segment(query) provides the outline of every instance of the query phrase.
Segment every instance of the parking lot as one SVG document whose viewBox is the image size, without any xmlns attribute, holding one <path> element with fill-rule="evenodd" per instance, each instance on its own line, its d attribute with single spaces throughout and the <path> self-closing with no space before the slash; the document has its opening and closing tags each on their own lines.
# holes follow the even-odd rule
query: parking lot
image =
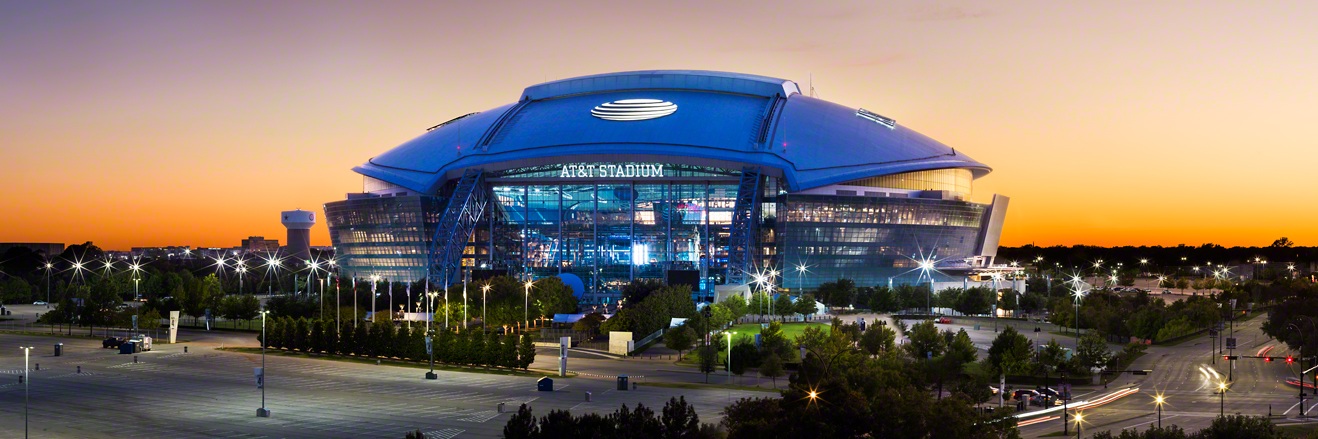
<svg viewBox="0 0 1318 439">
<path fill-rule="evenodd" d="M 535 378 L 439 371 L 439 380 L 424 380 L 421 369 L 272 356 L 266 358 L 267 382 L 266 405 L 274 415 L 270 418 L 256 418 L 256 410 L 261 404 L 261 391 L 256 387 L 252 368 L 260 366 L 262 356 L 216 350 L 209 346 L 192 345 L 186 354 L 182 345 L 157 344 L 152 352 L 121 356 L 116 349 L 102 349 L 100 340 L 0 334 L 0 435 L 0 438 L 22 437 L 24 386 L 17 381 L 23 370 L 22 346 L 35 346 L 31 362 L 42 369 L 31 372 L 31 437 L 367 437 L 400 438 L 407 432 L 419 429 L 432 438 L 498 437 L 509 414 L 496 412 L 497 403 L 506 402 L 510 410 L 526 402 L 541 416 L 551 409 L 608 413 L 625 404 L 643 403 L 658 410 L 671 396 L 684 395 L 706 422 L 713 422 L 727 402 L 742 397 L 771 395 L 759 392 L 672 389 L 641 386 L 638 390 L 616 391 L 613 380 L 584 378 L 556 379 L 554 392 L 535 392 Z M 53 357 L 53 343 L 65 343 L 65 356 Z M 593 402 L 584 402 L 585 391 L 593 392 Z"/>
</svg>

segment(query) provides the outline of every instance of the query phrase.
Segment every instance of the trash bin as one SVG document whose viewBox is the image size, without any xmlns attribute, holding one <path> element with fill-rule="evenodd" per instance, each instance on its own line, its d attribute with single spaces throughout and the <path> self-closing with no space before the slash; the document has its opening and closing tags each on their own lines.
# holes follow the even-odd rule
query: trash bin
<svg viewBox="0 0 1318 439">
<path fill-rule="evenodd" d="M 623 391 L 628 390 L 628 375 L 617 375 L 617 390 Z"/>
<path fill-rule="evenodd" d="M 978 331 L 979 329 L 980 331 L 980 326 L 981 325 L 978 324 L 974 325 L 974 330 Z"/>
<path fill-rule="evenodd" d="M 553 382 L 552 378 L 546 377 L 541 377 L 537 382 L 537 391 L 554 391 Z"/>
<path fill-rule="evenodd" d="M 135 344 L 131 342 L 125 342 L 119 345 L 120 350 L 119 354 L 134 354 L 134 348 Z"/>
<path fill-rule="evenodd" d="M 505 411 L 505 402 L 499 402 L 497 406 L 497 413 L 504 413 Z"/>
<path fill-rule="evenodd" d="M 63 355 L 62 354 L 62 349 L 63 343 L 58 343 L 54 344 L 54 356 L 58 357 Z"/>
<path fill-rule="evenodd" d="M 585 394 L 585 402 L 591 402 L 591 400 L 592 392 L 586 391 Z"/>
</svg>

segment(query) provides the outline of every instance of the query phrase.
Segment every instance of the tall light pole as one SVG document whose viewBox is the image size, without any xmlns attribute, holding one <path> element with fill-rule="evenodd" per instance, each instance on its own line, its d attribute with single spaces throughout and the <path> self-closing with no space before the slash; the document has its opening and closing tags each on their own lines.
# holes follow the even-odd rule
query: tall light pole
<svg viewBox="0 0 1318 439">
<path fill-rule="evenodd" d="M 1158 394 L 1155 398 L 1155 403 L 1157 407 L 1158 415 L 1158 426 L 1161 430 L 1162 426 L 1161 422 L 1162 418 L 1162 407 L 1165 402 L 1164 396 Z"/>
<path fill-rule="evenodd" d="M 29 346 L 27 347 L 19 347 L 24 350 L 25 369 L 24 367 L 25 400 L 24 415 L 25 438 L 28 437 L 28 415 L 29 411 L 30 375 L 28 366 L 30 350 L 34 347 Z"/>
<path fill-rule="evenodd" d="M 1220 416 L 1224 416 L 1224 396 L 1227 389 L 1227 385 L 1223 382 L 1219 382 L 1218 391 L 1219 389 L 1220 409 Z"/>
<path fill-rule="evenodd" d="M 803 277 L 804 273 L 808 271 L 808 267 L 805 264 L 801 263 L 795 267 L 798 275 L 798 298 L 804 293 L 803 286 Z"/>
<path fill-rule="evenodd" d="M 525 328 L 529 331 L 529 291 L 532 285 L 532 281 L 528 281 L 524 284 L 525 288 L 524 305 L 524 310 Z"/>
<path fill-rule="evenodd" d="M 487 293 L 490 288 L 490 286 L 487 281 L 487 285 L 482 286 L 482 326 L 483 328 L 487 326 L 486 313 L 486 299 Z"/>
<path fill-rule="evenodd" d="M 728 346 L 727 369 L 727 379 L 726 383 L 731 384 L 730 372 L 731 370 L 731 351 L 732 347 L 731 340 L 731 336 L 736 334 L 736 332 L 725 332 L 728 338 Z"/>
<path fill-rule="evenodd" d="M 47 306 L 48 308 L 51 298 L 51 293 L 50 295 L 51 287 L 51 273 L 54 265 L 48 262 L 45 265 L 47 281 Z"/>
<path fill-rule="evenodd" d="M 265 389 L 266 379 L 265 348 L 267 344 L 266 327 L 266 315 L 270 312 L 267 310 L 262 310 L 258 312 L 262 318 L 262 335 L 261 339 L 262 345 L 262 369 L 260 385 L 262 393 L 261 407 L 258 411 L 258 417 L 270 417 L 270 412 L 265 406 Z"/>
</svg>

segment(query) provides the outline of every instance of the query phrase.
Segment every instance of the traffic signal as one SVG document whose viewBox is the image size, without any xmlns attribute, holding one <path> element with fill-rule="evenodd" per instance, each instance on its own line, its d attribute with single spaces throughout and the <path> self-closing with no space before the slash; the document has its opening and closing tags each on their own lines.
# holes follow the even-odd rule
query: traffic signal
<svg viewBox="0 0 1318 439">
<path fill-rule="evenodd" d="M 1236 360 L 1238 357 L 1239 356 L 1224 355 L 1224 360 Z"/>
<path fill-rule="evenodd" d="M 1286 358 L 1286 362 L 1289 364 L 1293 363 L 1294 360 L 1293 357 L 1289 356 Z"/>
<path fill-rule="evenodd" d="M 1264 357 L 1265 362 L 1270 362 L 1272 361 L 1272 357 Z"/>
</svg>

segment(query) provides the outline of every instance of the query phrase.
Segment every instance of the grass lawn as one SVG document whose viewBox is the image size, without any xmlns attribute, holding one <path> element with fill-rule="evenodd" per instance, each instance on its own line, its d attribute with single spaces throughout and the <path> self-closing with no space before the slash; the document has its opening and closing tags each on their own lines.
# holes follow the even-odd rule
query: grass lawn
<svg viewBox="0 0 1318 439">
<path fill-rule="evenodd" d="M 820 323 L 784 323 L 782 326 L 783 333 L 786 339 L 790 341 L 794 340 L 796 336 L 803 334 L 805 328 L 809 325 L 821 327 L 826 335 L 831 328 L 831 325 Z M 752 343 L 754 340 L 754 335 L 760 333 L 761 329 L 760 324 L 756 323 L 749 324 L 733 325 L 728 331 L 737 333 L 733 337 L 734 344 L 741 339 L 747 339 Z"/>
</svg>

